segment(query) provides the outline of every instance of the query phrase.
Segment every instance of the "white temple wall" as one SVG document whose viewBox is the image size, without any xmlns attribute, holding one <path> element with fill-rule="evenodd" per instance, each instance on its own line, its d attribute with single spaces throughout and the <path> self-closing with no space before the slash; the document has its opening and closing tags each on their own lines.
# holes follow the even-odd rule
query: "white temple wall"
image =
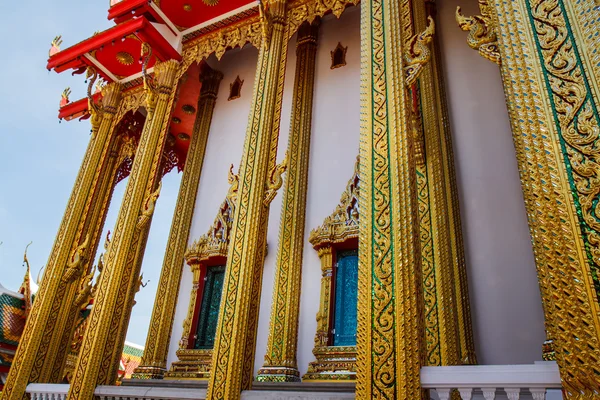
<svg viewBox="0 0 600 400">
<path fill-rule="evenodd" d="M 467 15 L 478 13 L 476 0 L 446 0 L 438 3 L 439 19 L 437 34 L 440 39 L 447 87 L 457 175 L 477 355 L 480 364 L 503 364 L 530 363 L 541 358 L 541 346 L 544 339 L 543 315 L 512 138 L 498 67 L 481 57 L 466 45 L 466 32 L 460 31 L 454 20 L 455 7 L 460 4 Z M 352 173 L 358 152 L 360 112 L 360 10 L 356 6 L 346 11 L 339 20 L 332 16 L 325 17 L 321 26 L 317 52 L 303 266 L 298 339 L 298 367 L 302 376 L 314 357 L 312 353 L 319 304 L 321 271 L 317 254 L 308 242 L 308 234 L 334 210 Z M 228 189 L 227 172 L 232 162 L 237 173 L 242 153 L 256 65 L 257 50 L 247 45 L 243 50 L 228 51 L 220 62 L 211 56 L 210 65 L 224 73 L 211 127 L 190 237 L 190 243 L 208 230 Z M 265 261 L 255 362 L 255 374 L 263 364 L 268 337 L 282 200 L 282 188 L 271 205 L 267 238 L 268 254 Z M 282 159 L 287 147 L 296 56 L 294 36 L 289 44 L 278 159 Z M 185 265 L 178 301 L 168 360 L 168 366 L 174 360 L 189 302 L 192 274 Z M 332 70 L 330 53 L 339 43 L 347 47 L 346 66 Z M 244 81 L 241 98 L 228 102 L 229 84 L 239 75 Z"/>
<path fill-rule="evenodd" d="M 189 240 L 190 244 L 208 231 L 213 222 L 229 188 L 228 173 L 230 165 L 234 163 L 234 172 L 237 173 L 239 168 L 252 96 L 258 52 L 253 46 L 247 46 L 242 49 L 229 50 L 219 61 L 212 55 L 208 60 L 209 66 L 224 73 L 219 89 L 208 139 Z M 182 276 L 169 349 L 167 368 L 177 359 L 176 354 L 182 334 L 182 324 L 187 314 L 192 286 L 192 274 L 189 266 L 185 265 Z M 240 98 L 229 101 L 230 85 L 239 76 L 243 81 Z M 187 79 L 197 79 L 197 77 L 190 77 Z"/>
<path fill-rule="evenodd" d="M 360 102 L 360 34 L 359 29 L 360 11 L 357 6 L 345 11 L 339 20 L 330 15 L 323 19 L 320 31 L 316 61 L 316 68 L 310 158 L 308 182 L 304 252 L 298 338 L 298 365 L 301 376 L 306 372 L 309 362 L 314 361 L 313 349 L 316 330 L 316 316 L 319 305 L 321 274 L 320 261 L 317 254 L 308 241 L 310 231 L 322 224 L 323 220 L 332 213 L 337 205 L 348 181 L 352 176 L 359 149 Z M 330 52 L 336 48 L 338 42 L 347 47 L 346 66 L 332 70 Z"/>
<path fill-rule="evenodd" d="M 480 14 L 476 0 L 443 0 L 438 3 L 438 23 L 436 34 L 440 40 L 445 74 L 454 146 L 460 205 L 477 357 L 480 364 L 507 364 L 530 363 L 541 359 L 541 346 L 545 339 L 542 308 L 531 243 L 509 120 L 498 66 L 484 59 L 466 44 L 467 33 L 458 28 L 454 16 L 457 5 L 461 6 L 465 15 Z"/>
</svg>

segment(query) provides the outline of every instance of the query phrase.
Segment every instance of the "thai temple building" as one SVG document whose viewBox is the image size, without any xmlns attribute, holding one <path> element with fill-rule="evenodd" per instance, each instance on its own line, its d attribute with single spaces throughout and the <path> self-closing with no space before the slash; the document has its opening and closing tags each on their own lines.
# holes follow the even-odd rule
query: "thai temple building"
<svg viewBox="0 0 600 400">
<path fill-rule="evenodd" d="M 58 36 L 52 43 L 47 68 L 58 73 L 82 74 L 87 83 L 87 98 L 71 101 L 68 88 L 62 95 L 59 119 L 90 119 L 90 139 L 47 265 L 24 326 L 2 391 L 1 399 L 312 399 L 600 399 L 600 211 L 600 0 L 112 0 L 107 15 L 115 26 L 64 49 Z M 182 173 L 146 343 L 130 379 L 121 379 L 122 351 L 136 292 L 140 289 L 146 243 L 165 174 Z M 111 238 L 101 238 L 114 187 L 127 185 Z M 93 305 L 81 326 L 82 306 L 92 293 Z M 70 351 L 75 333 L 80 337 L 75 353 Z"/>
</svg>

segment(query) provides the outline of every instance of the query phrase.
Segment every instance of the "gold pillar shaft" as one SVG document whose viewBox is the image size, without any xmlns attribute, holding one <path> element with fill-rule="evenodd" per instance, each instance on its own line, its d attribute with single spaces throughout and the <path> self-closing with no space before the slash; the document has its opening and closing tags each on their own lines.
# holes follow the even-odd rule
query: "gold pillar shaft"
<svg viewBox="0 0 600 400">
<path fill-rule="evenodd" d="M 126 191 L 117 220 L 112 241 L 107 252 L 104 270 L 101 276 L 96 297 L 75 369 L 68 395 L 68 399 L 91 399 L 102 370 L 106 370 L 116 347 L 122 349 L 123 343 L 115 343 L 108 347 L 110 337 L 117 334 L 119 327 L 114 321 L 121 321 L 121 314 L 132 307 L 132 303 L 124 304 L 132 281 L 137 282 L 139 264 L 131 262 L 131 249 L 138 247 L 141 232 L 150 221 L 158 193 L 157 184 L 160 178 L 160 163 L 175 94 L 175 88 L 178 78 L 178 62 L 171 60 L 155 65 L 155 78 L 157 85 L 149 96 L 149 116 L 145 124 L 127 185 Z"/>
<path fill-rule="evenodd" d="M 304 243 L 306 196 L 307 191 L 313 98 L 318 31 L 320 20 L 316 19 L 312 24 L 304 23 L 299 29 L 297 39 L 297 54 L 289 141 L 288 148 L 289 165 L 284 185 L 284 196 L 282 206 L 282 220 L 280 226 L 277 262 L 268 342 L 264 366 L 259 371 L 257 381 L 298 382 L 300 378 L 297 366 L 297 340 L 301 277 Z"/>
<path fill-rule="evenodd" d="M 455 365 L 461 363 L 472 364 L 476 363 L 474 348 L 465 262 L 452 148 L 439 46 L 436 35 L 433 40 L 432 59 L 424 68 L 419 80 L 418 90 L 420 110 L 422 117 L 419 126 L 423 143 L 424 165 L 420 175 L 426 179 L 428 196 L 429 228 L 432 240 L 428 260 L 433 264 L 431 269 L 427 270 L 424 256 L 423 272 L 425 300 L 425 320 L 428 365 Z M 416 32 L 422 31 L 427 27 L 427 16 L 435 17 L 435 4 L 417 0 L 413 5 L 414 22 Z M 432 299 L 427 299 L 427 293 L 432 294 Z"/>
<path fill-rule="evenodd" d="M 86 223 L 85 232 L 90 234 L 89 257 L 84 267 L 84 271 L 90 269 L 100 241 L 108 210 L 116 184 L 116 177 L 120 164 L 123 160 L 120 156 L 120 149 L 123 144 L 121 137 L 114 137 L 114 134 L 108 159 L 105 170 L 100 178 L 99 195 L 97 200 L 88 216 Z M 66 359 L 73 341 L 73 335 L 81 308 L 83 305 L 74 300 L 70 305 L 68 329 L 64 331 L 60 342 L 59 351 L 62 357 L 57 357 L 51 374 L 50 382 L 61 382 L 65 375 L 64 370 Z M 89 277 L 85 273 L 78 282 L 76 298 L 80 298 L 85 301 L 89 296 L 80 296 L 80 292 L 89 289 Z"/>
<path fill-rule="evenodd" d="M 216 335 L 207 399 L 239 399 L 242 387 L 249 384 L 248 376 L 252 376 L 258 305 L 266 240 L 266 226 L 269 202 L 274 188 L 269 178 L 269 171 L 272 179 L 274 171 L 272 167 L 277 146 L 279 113 L 278 106 L 278 97 L 282 84 L 282 75 L 285 71 L 281 63 L 285 63 L 286 21 L 286 1 L 269 1 L 268 14 L 263 16 L 264 38 L 259 53 L 253 97 L 239 175 L 240 179 L 235 216 L 231 233 L 224 281 L 223 292 Z"/>
<path fill-rule="evenodd" d="M 89 255 L 83 230 L 87 214 L 94 203 L 98 201 L 98 186 L 99 178 L 105 171 L 103 167 L 108 157 L 114 125 L 114 118 L 120 98 L 120 87 L 116 84 L 109 84 L 103 90 L 103 114 L 98 129 L 92 136 L 86 152 L 46 267 L 45 275 L 28 318 L 21 340 L 2 394 L 2 399 L 17 399 L 23 397 L 28 382 L 49 381 L 55 365 L 63 365 L 66 355 L 58 353 L 64 333 L 69 330 L 71 317 L 68 312 L 77 292 L 77 278 L 83 271 L 85 260 Z M 72 279 L 65 279 L 65 273 L 72 267 Z"/>
<path fill-rule="evenodd" d="M 491 6 L 494 13 L 494 28 L 498 36 L 502 73 L 535 256 L 548 334 L 552 338 L 566 398 L 571 399 L 595 398 L 600 384 L 600 316 L 597 293 L 600 287 L 597 276 L 600 226 L 597 222 L 595 206 L 600 190 L 597 137 L 600 128 L 598 67 L 591 62 L 591 55 L 598 43 L 596 23 L 587 24 L 595 13 L 593 0 L 572 1 L 558 0 L 525 0 L 506 2 L 495 0 Z"/>
<path fill-rule="evenodd" d="M 405 47 L 410 30 L 410 1 L 367 0 L 361 3 L 361 85 L 360 202 L 361 222 L 359 229 L 359 260 L 356 398 L 360 399 L 385 398 L 412 400 L 423 398 L 420 382 L 420 369 L 423 357 L 423 328 L 421 319 L 422 291 L 415 161 L 410 115 L 410 101 L 405 88 L 408 84 L 402 57 L 409 51 Z"/>
<path fill-rule="evenodd" d="M 193 132 L 184 169 L 168 242 L 158 287 L 143 357 L 140 366 L 135 370 L 133 378 L 142 379 L 161 379 L 166 371 L 166 361 L 181 278 L 184 262 L 184 255 L 188 241 L 202 168 L 211 122 L 220 83 L 223 77 L 222 73 L 212 70 L 207 65 L 199 77 L 202 83 Z"/>
<path fill-rule="evenodd" d="M 328 346 L 328 341 L 330 329 L 331 294 L 333 267 L 333 260 L 332 249 L 329 245 L 318 249 L 318 255 L 320 260 L 322 273 L 319 309 L 317 316 L 317 329 L 315 337 L 315 347 L 319 347 Z"/>
</svg>

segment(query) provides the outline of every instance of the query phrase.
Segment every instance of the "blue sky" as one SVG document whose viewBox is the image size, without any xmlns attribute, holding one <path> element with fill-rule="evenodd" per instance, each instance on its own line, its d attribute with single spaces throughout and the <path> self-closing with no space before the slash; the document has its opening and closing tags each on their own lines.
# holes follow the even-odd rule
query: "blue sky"
<svg viewBox="0 0 600 400">
<path fill-rule="evenodd" d="M 0 241 L 0 284 L 9 289 L 17 290 L 22 281 L 25 269 L 22 265 L 23 249 L 32 240 L 28 253 L 34 276 L 47 261 L 60 222 L 89 139 L 90 121 L 58 122 L 57 114 L 61 93 L 67 86 L 72 88 L 71 101 L 85 96 L 84 75 L 72 76 L 68 71 L 59 75 L 45 70 L 50 43 L 55 36 L 63 35 L 63 49 L 113 25 L 106 19 L 109 0 L 58 0 L 52 1 L 30 0 L 22 2 L 0 1 L 0 11 L 4 17 L 0 29 L 4 42 L 2 47 L 3 59 L 0 68 Z M 144 345 L 181 175 L 172 170 L 163 180 L 163 188 L 156 208 L 142 269 L 145 279 L 150 279 L 150 284 L 136 295 L 137 304 L 133 309 L 127 340 Z M 122 181 L 115 190 L 104 231 L 114 226 L 127 181 Z"/>
</svg>

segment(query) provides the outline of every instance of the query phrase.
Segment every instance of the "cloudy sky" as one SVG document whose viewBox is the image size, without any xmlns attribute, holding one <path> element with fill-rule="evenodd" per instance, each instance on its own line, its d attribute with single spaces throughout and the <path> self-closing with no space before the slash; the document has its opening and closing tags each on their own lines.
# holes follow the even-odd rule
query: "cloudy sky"
<svg viewBox="0 0 600 400">
<path fill-rule="evenodd" d="M 34 277 L 47 260 L 69 196 L 89 139 L 90 121 L 58 122 L 57 113 L 62 91 L 67 87 L 72 88 L 71 101 L 85 97 L 86 87 L 83 76 L 72 76 L 68 71 L 60 75 L 45 70 L 51 41 L 56 35 L 62 35 L 64 49 L 113 24 L 106 17 L 110 0 L 26 0 L 21 2 L 0 1 L 0 11 L 4 17 L 0 29 L 4 42 L 2 46 L 3 60 L 0 64 L 0 246 L 0 284 L 8 289 L 17 290 L 21 284 L 25 270 L 22 264 L 24 247 L 32 240 L 28 253 Z M 144 345 L 176 197 L 181 174 L 173 171 L 164 178 L 160 197 L 155 212 L 143 266 L 144 278 L 150 280 L 149 285 L 138 293 L 127 336 L 128 341 Z M 117 186 L 104 230 L 113 229 L 127 180 Z"/>
</svg>

